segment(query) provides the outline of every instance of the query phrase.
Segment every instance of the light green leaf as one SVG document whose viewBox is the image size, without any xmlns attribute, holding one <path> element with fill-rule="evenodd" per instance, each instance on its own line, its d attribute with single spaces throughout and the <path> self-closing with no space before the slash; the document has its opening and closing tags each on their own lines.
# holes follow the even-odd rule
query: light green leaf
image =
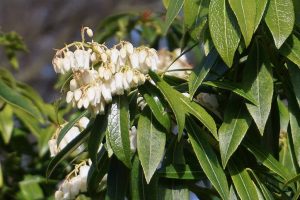
<svg viewBox="0 0 300 200">
<path fill-rule="evenodd" d="M 170 26 L 174 20 L 177 15 L 178 15 L 180 11 L 183 6 L 184 2 L 184 0 L 169 0 L 168 7 L 166 15 L 166 19 L 163 28 L 163 33 L 166 34 Z"/>
<path fill-rule="evenodd" d="M 178 106 L 181 105 L 181 101 L 180 101 L 179 97 L 183 96 L 181 93 L 174 89 L 163 80 L 163 79 L 153 72 L 150 71 L 149 74 L 154 82 L 155 82 L 157 86 L 163 94 L 166 99 L 168 102 L 171 108 L 174 113 L 176 120 L 178 128 L 178 140 L 180 140 L 184 128 L 185 120 L 185 116 L 186 112 L 183 106 Z"/>
<path fill-rule="evenodd" d="M 113 101 L 110 108 L 108 112 L 108 125 L 107 132 L 109 143 L 114 153 L 120 161 L 121 160 L 127 167 L 131 168 L 131 155 L 129 135 L 129 110 L 128 106 L 127 97 L 125 96 L 117 96 Z"/>
<path fill-rule="evenodd" d="M 200 85 L 201 85 L 208 73 L 215 63 L 218 57 L 218 54 L 216 50 L 214 49 L 212 49 L 207 56 L 207 57 L 204 58 L 199 67 L 198 66 L 194 68 L 189 77 L 189 88 L 190 98 L 192 99 Z"/>
<path fill-rule="evenodd" d="M 4 184 L 3 179 L 3 174 L 1 165 L 1 161 L 0 163 L 0 190 L 2 188 Z"/>
<path fill-rule="evenodd" d="M 159 191 L 159 200 L 189 200 L 190 198 L 189 193 L 189 189 L 188 191 L 187 186 L 180 183 L 174 182 L 170 182 L 169 184 L 165 184 L 160 186 Z"/>
<path fill-rule="evenodd" d="M 41 119 L 42 118 L 41 114 L 33 103 L 29 100 L 12 89 L 8 86 L 1 80 L 0 81 L 0 98 L 9 104 L 26 112 L 31 115 L 37 119 Z"/>
<path fill-rule="evenodd" d="M 257 105 L 246 103 L 246 105 L 260 132 L 262 136 L 263 135 L 265 127 L 271 108 L 273 93 L 273 81 L 271 69 L 270 64 L 264 56 L 263 51 L 259 50 L 261 48 L 256 41 L 250 53 L 244 72 L 244 78 L 245 90 L 254 98 L 257 103 Z"/>
<path fill-rule="evenodd" d="M 300 187 L 299 187 L 294 195 L 292 200 L 298 200 L 300 196 Z"/>
<path fill-rule="evenodd" d="M 45 198 L 41 187 L 40 188 L 39 182 L 41 182 L 41 181 L 40 177 L 31 176 L 27 176 L 24 181 L 19 182 L 19 186 L 24 199 L 25 200 L 36 200 L 43 199 Z"/>
<path fill-rule="evenodd" d="M 264 15 L 268 1 L 269 0 L 256 0 L 256 14 L 255 25 L 255 29 L 254 29 L 255 31 L 258 27 Z"/>
<path fill-rule="evenodd" d="M 245 41 L 246 47 L 250 44 L 254 31 L 255 27 L 256 13 L 256 0 L 229 0 L 229 3 L 236 17 L 241 31 Z"/>
<path fill-rule="evenodd" d="M 245 108 L 244 105 L 239 99 L 235 98 L 230 98 L 232 99 L 228 102 L 227 107 L 225 111 L 224 121 L 221 126 L 219 130 L 219 141 L 220 151 L 222 162 L 223 168 L 225 168 L 227 164 L 227 163 L 232 155 L 236 150 L 240 144 L 246 133 L 251 123 L 251 118 Z"/>
<path fill-rule="evenodd" d="M 248 173 L 246 169 L 242 167 L 235 161 L 236 162 L 231 162 L 228 164 L 228 168 L 235 187 L 239 196 L 241 200 L 247 200 L 258 199 L 257 191 L 256 190 L 255 186 Z"/>
<path fill-rule="evenodd" d="M 28 128 L 31 133 L 38 139 L 40 138 L 40 124 L 37 119 L 33 118 L 32 117 L 31 115 L 26 112 L 23 111 L 23 110 L 16 108 L 12 111 L 14 111 L 14 113 L 17 117 L 23 124 L 26 128 Z"/>
<path fill-rule="evenodd" d="M 265 19 L 266 23 L 272 34 L 275 42 L 276 47 L 279 49 L 292 32 L 294 24 L 295 18 L 295 16 L 293 4 L 292 0 L 270 0 L 266 14 Z"/>
<path fill-rule="evenodd" d="M 166 135 L 162 130 L 157 124 L 152 113 L 150 112 L 149 108 L 145 107 L 140 117 L 138 122 L 137 137 L 137 149 L 139 157 L 145 176 L 147 183 L 149 183 L 155 171 L 163 157 L 165 148 L 166 139 Z"/>
<path fill-rule="evenodd" d="M 189 140 L 190 140 L 195 153 L 200 164 L 204 172 L 210 181 L 212 185 L 213 185 L 220 195 L 222 199 L 228 199 L 229 195 L 229 190 L 227 180 L 224 171 L 223 171 L 221 166 L 215 153 L 204 137 L 203 134 L 204 134 L 202 130 L 189 118 L 188 119 L 186 125 L 187 130 L 188 132 Z"/>
<path fill-rule="evenodd" d="M 209 8 L 209 27 L 211 36 L 214 44 L 218 52 L 226 64 L 230 67 L 232 66 L 234 56 L 240 40 L 240 34 L 237 29 L 236 22 L 234 18 L 233 14 L 230 10 L 229 6 L 227 5 L 226 0 L 211 0 Z"/>
<path fill-rule="evenodd" d="M 14 124 L 13 113 L 13 111 L 10 105 L 7 104 L 0 112 L 0 132 L 2 136 L 4 143 L 7 144 L 9 143 L 12 133 Z"/>
<path fill-rule="evenodd" d="M 300 69 L 300 41 L 293 33 L 282 46 L 280 49 L 280 53 L 285 56 L 291 61 L 296 64 Z"/>
<path fill-rule="evenodd" d="M 197 180 L 202 179 L 206 177 L 202 169 L 189 165 L 169 165 L 163 168 L 162 168 L 158 171 L 158 175 L 165 178 L 172 179 L 193 180 Z"/>
<path fill-rule="evenodd" d="M 277 101 L 278 109 L 279 113 L 280 127 L 280 131 L 283 133 L 287 133 L 287 131 L 289 123 L 289 112 L 287 107 L 279 98 L 278 96 Z"/>
<path fill-rule="evenodd" d="M 164 7 L 167 9 L 169 5 L 170 0 L 162 0 Z"/>
</svg>

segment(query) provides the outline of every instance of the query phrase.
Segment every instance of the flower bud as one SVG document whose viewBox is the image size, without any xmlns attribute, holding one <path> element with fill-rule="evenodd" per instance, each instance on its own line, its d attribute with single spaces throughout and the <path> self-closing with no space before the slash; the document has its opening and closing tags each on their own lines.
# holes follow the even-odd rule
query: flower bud
<svg viewBox="0 0 300 200">
<path fill-rule="evenodd" d="M 79 88 L 75 90 L 74 93 L 74 97 L 75 101 L 79 101 L 80 97 L 81 99 L 82 93 L 82 92 L 80 88 Z"/>
<path fill-rule="evenodd" d="M 86 32 L 89 37 L 93 37 L 93 32 L 89 27 L 86 31 Z"/>
<path fill-rule="evenodd" d="M 70 82 L 70 90 L 73 91 L 77 89 L 78 87 L 78 85 L 75 79 L 72 79 Z"/>
<path fill-rule="evenodd" d="M 66 97 L 66 102 L 69 103 L 72 101 L 74 94 L 72 91 L 68 91 Z"/>
</svg>

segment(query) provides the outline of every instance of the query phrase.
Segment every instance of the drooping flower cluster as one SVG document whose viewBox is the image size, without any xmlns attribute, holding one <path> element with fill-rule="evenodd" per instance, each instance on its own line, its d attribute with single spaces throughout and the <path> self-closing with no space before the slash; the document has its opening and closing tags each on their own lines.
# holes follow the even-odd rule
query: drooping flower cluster
<svg viewBox="0 0 300 200">
<path fill-rule="evenodd" d="M 147 77 L 149 70 L 156 71 L 158 63 L 158 56 L 156 50 L 142 46 L 135 49 L 131 43 L 122 40 L 120 43 L 110 48 L 102 44 L 91 42 L 86 43 L 82 42 L 75 42 L 58 51 L 57 52 L 53 60 L 54 71 L 63 74 L 72 71 L 72 78 L 69 83 L 70 89 L 66 95 L 66 103 L 72 103 L 73 107 L 89 109 L 96 114 L 105 112 L 105 105 L 111 102 L 114 95 L 122 95 L 125 91 L 129 91 L 133 88 L 144 83 Z M 71 48 L 76 48 L 74 52 L 69 49 Z M 89 28 L 86 32 L 91 31 Z"/>
<path fill-rule="evenodd" d="M 81 133 L 81 131 L 85 129 L 87 126 L 89 122 L 89 120 L 87 117 L 83 117 L 78 121 L 77 125 L 73 126 L 65 135 L 58 145 L 57 144 L 57 138 L 58 134 L 64 126 L 58 128 L 53 136 L 53 138 L 48 141 L 48 145 L 50 150 L 50 154 L 52 158 L 53 157 L 64 148 L 65 148 L 65 146 Z M 84 146 L 82 145 L 78 147 L 77 152 L 78 153 L 82 152 L 84 150 Z"/>
<path fill-rule="evenodd" d="M 68 176 L 72 176 L 72 178 L 70 177 L 66 178 L 55 193 L 55 199 L 58 200 L 66 200 L 75 199 L 78 194 L 82 192 L 86 192 L 87 190 L 87 179 L 89 170 L 90 168 L 91 162 L 90 160 L 88 164 L 86 164 L 86 162 L 75 167 L 75 170 Z"/>
</svg>

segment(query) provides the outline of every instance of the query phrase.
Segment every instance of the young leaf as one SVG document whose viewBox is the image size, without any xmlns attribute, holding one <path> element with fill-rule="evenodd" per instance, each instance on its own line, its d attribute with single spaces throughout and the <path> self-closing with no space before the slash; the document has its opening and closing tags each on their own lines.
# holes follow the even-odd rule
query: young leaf
<svg viewBox="0 0 300 200">
<path fill-rule="evenodd" d="M 7 144 L 9 143 L 12 133 L 14 124 L 13 113 L 13 111 L 10 105 L 5 105 L 5 106 L 0 112 L 0 132 L 2 136 L 4 143 Z"/>
<path fill-rule="evenodd" d="M 166 20 L 164 26 L 163 33 L 166 34 L 170 26 L 180 11 L 183 5 L 184 1 L 185 0 L 169 0 L 168 7 L 166 15 Z"/>
<path fill-rule="evenodd" d="M 257 42 L 255 42 L 253 47 L 250 53 L 245 69 L 244 74 L 244 82 L 246 91 L 254 98 L 257 103 L 257 105 L 246 103 L 246 105 L 260 132 L 262 136 L 263 135 L 265 127 L 271 108 L 273 93 L 273 81 L 272 74 L 269 61 L 267 61 Z"/>
<path fill-rule="evenodd" d="M 202 168 L 204 172 L 210 181 L 212 185 L 213 185 L 220 195 L 222 199 L 228 199 L 229 195 L 229 192 L 227 180 L 224 171 L 223 171 L 221 166 L 215 153 L 211 147 L 207 142 L 203 136 L 203 132 L 189 117 L 187 120 L 186 126 L 188 133 L 189 138 L 191 142 L 193 149 Z"/>
<path fill-rule="evenodd" d="M 220 151 L 222 162 L 223 168 L 225 168 L 227 163 L 229 159 L 236 150 L 240 144 L 246 133 L 251 123 L 251 118 L 246 110 L 245 111 L 244 105 L 239 99 L 235 98 L 231 98 L 231 99 L 228 103 L 225 113 L 224 121 L 221 126 L 219 130 L 219 141 Z"/>
<path fill-rule="evenodd" d="M 12 106 L 22 110 L 26 112 L 32 116 L 39 120 L 43 118 L 42 117 L 41 114 L 33 103 L 25 97 L 21 95 L 14 90 L 12 89 L 1 80 L 0 81 L 0 98 L 4 101 Z"/>
<path fill-rule="evenodd" d="M 255 27 L 254 32 L 257 29 L 265 12 L 268 1 L 269 0 L 256 0 L 256 12 Z"/>
<path fill-rule="evenodd" d="M 279 49 L 292 32 L 294 26 L 295 16 L 293 4 L 292 0 L 270 0 L 268 8 L 266 14 L 265 19 L 266 23 L 272 34 L 275 42 L 276 47 Z"/>
<path fill-rule="evenodd" d="M 110 108 L 108 112 L 108 125 L 107 132 L 109 143 L 114 153 L 120 161 L 121 160 L 127 167 L 131 168 L 131 155 L 129 135 L 129 114 L 127 98 L 126 96 L 117 96 L 112 103 Z"/>
<path fill-rule="evenodd" d="M 137 137 L 137 149 L 139 157 L 145 176 L 147 183 L 149 183 L 155 171 L 163 157 L 164 151 L 165 150 L 166 136 L 155 120 L 153 114 L 149 110 L 149 108 L 145 107 L 140 117 L 138 122 Z"/>
<path fill-rule="evenodd" d="M 218 54 L 216 50 L 214 49 L 212 49 L 207 56 L 207 57 L 204 58 L 200 65 L 202 67 L 196 67 L 191 73 L 189 77 L 189 88 L 190 98 L 192 99 L 196 92 L 199 87 L 200 86 L 215 63 L 218 57 Z"/>
<path fill-rule="evenodd" d="M 281 54 L 285 56 L 291 61 L 297 65 L 298 65 L 298 69 L 300 66 L 300 41 L 293 33 L 282 46 L 279 51 L 280 51 Z"/>
<path fill-rule="evenodd" d="M 224 61 L 228 67 L 232 66 L 234 56 L 240 40 L 240 34 L 237 29 L 236 22 L 234 18 L 233 13 L 231 12 L 226 0 L 211 0 L 209 8 L 209 27 L 211 36 L 214 44 L 217 50 Z"/>
<path fill-rule="evenodd" d="M 229 3 L 236 17 L 241 31 L 245 41 L 246 47 L 250 44 L 254 31 L 255 27 L 256 13 L 256 0 L 229 0 Z"/>
<path fill-rule="evenodd" d="M 232 161 L 228 164 L 228 168 L 235 187 L 239 196 L 242 200 L 247 200 L 258 199 L 258 195 L 254 184 L 245 168 L 240 166 L 240 164 L 238 164 L 238 162 L 231 160 Z"/>
</svg>

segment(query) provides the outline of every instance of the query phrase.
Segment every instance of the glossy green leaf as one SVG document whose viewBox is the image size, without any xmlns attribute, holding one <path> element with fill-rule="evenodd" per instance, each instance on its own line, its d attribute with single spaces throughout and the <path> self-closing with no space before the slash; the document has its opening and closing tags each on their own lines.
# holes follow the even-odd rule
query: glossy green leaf
<svg viewBox="0 0 300 200">
<path fill-rule="evenodd" d="M 244 98 L 250 102 L 254 105 L 258 104 L 257 103 L 256 100 L 239 85 L 237 83 L 225 81 L 207 81 L 202 84 L 205 85 L 213 87 L 227 90 L 231 91 L 236 94 Z"/>
<path fill-rule="evenodd" d="M 254 180 L 256 184 L 259 188 L 263 195 L 265 200 L 274 200 L 274 198 L 272 194 L 268 188 L 263 184 L 259 178 L 253 171 L 254 170 L 249 169 L 248 170 L 254 178 L 253 180 Z"/>
<path fill-rule="evenodd" d="M 230 187 L 229 199 L 232 200 L 238 200 L 238 197 L 232 184 Z"/>
<path fill-rule="evenodd" d="M 235 161 L 236 162 L 231 162 L 228 164 L 228 168 L 232 179 L 236 190 L 241 200 L 247 200 L 258 199 L 257 191 L 256 190 L 255 186 L 248 173 L 247 170 Z"/>
<path fill-rule="evenodd" d="M 121 162 L 115 158 L 113 156 L 108 173 L 107 184 L 107 191 L 106 195 L 105 200 L 124 200 L 125 198 L 129 180 L 129 171 L 127 167 Z"/>
<path fill-rule="evenodd" d="M 192 180 L 197 180 L 202 179 L 206 177 L 202 169 L 189 165 L 168 165 L 158 170 L 158 175 L 161 177 L 172 179 Z"/>
<path fill-rule="evenodd" d="M 12 89 L 8 86 L 1 80 L 0 81 L 0 98 L 4 101 L 13 106 L 26 112 L 31 115 L 37 119 L 41 119 L 42 118 L 41 114 L 33 103 L 29 100 Z"/>
<path fill-rule="evenodd" d="M 250 53 L 244 72 L 244 78 L 245 90 L 254 98 L 257 103 L 257 105 L 246 103 L 246 105 L 260 132 L 262 136 L 263 135 L 265 128 L 266 123 L 270 113 L 272 101 L 273 93 L 273 81 L 270 63 L 266 59 L 263 52 L 257 42 L 255 42 L 253 47 Z"/>
<path fill-rule="evenodd" d="M 278 96 L 277 101 L 278 109 L 279 113 L 280 127 L 280 131 L 283 133 L 287 133 L 287 131 L 289 123 L 289 112 L 287 107 L 279 98 Z"/>
<path fill-rule="evenodd" d="M 166 15 L 166 19 L 163 28 L 163 33 L 166 34 L 170 26 L 176 17 L 179 13 L 184 4 L 184 0 L 169 0 L 168 7 Z"/>
<path fill-rule="evenodd" d="M 258 161 L 259 161 L 265 166 L 275 173 L 281 177 L 285 180 L 289 180 L 292 175 L 293 177 L 293 173 L 290 172 L 274 158 L 271 154 L 267 152 L 256 144 L 255 143 L 254 141 L 247 138 L 247 140 L 244 140 L 242 144 L 255 156 Z"/>
<path fill-rule="evenodd" d="M 235 98 L 231 98 L 229 102 L 225 111 L 224 121 L 221 126 L 218 132 L 219 132 L 219 144 L 222 163 L 223 167 L 225 168 L 230 158 L 239 146 L 247 131 L 251 123 L 251 118 L 245 108 L 244 105 L 239 99 Z"/>
<path fill-rule="evenodd" d="M 118 159 L 122 161 L 126 166 L 130 168 L 131 166 L 131 159 L 130 161 L 131 155 L 129 135 L 129 111 L 127 97 L 125 96 L 117 96 L 113 101 L 110 108 L 108 112 L 108 123 L 107 134 L 109 142 L 114 154 L 116 155 Z"/>
<path fill-rule="evenodd" d="M 250 44 L 254 31 L 255 27 L 256 13 L 256 0 L 229 0 L 229 3 L 236 17 L 241 31 L 245 41 L 246 47 Z"/>
<path fill-rule="evenodd" d="M 268 0 L 256 0 L 256 14 L 255 25 L 255 29 L 253 30 L 256 30 L 261 22 L 261 21 L 263 17 L 267 6 Z"/>
<path fill-rule="evenodd" d="M 13 115 L 13 111 L 10 105 L 5 105 L 5 106 L 0 112 L 0 132 L 2 136 L 3 140 L 5 144 L 8 144 L 11 138 L 11 137 L 13 130 L 14 122 Z"/>
<path fill-rule="evenodd" d="M 300 41 L 298 37 L 293 34 L 287 40 L 282 46 L 280 49 L 280 53 L 285 56 L 291 61 L 297 65 L 300 69 Z"/>
<path fill-rule="evenodd" d="M 240 34 L 237 28 L 236 22 L 233 14 L 227 4 L 226 0 L 211 0 L 209 8 L 209 27 L 211 36 L 214 44 L 218 52 L 226 64 L 230 67 L 232 66 L 234 56 L 240 40 Z"/>
<path fill-rule="evenodd" d="M 150 71 L 149 74 L 154 82 L 155 82 L 157 86 L 163 94 L 166 99 L 168 102 L 171 108 L 174 113 L 176 120 L 178 128 L 178 135 L 179 135 L 178 139 L 180 139 L 181 138 L 184 127 L 185 121 L 185 116 L 186 112 L 183 106 L 178 106 L 181 105 L 181 101 L 180 101 L 179 97 L 183 96 L 183 95 L 169 85 L 161 78 L 156 74 L 155 73 Z"/>
<path fill-rule="evenodd" d="M 159 196 L 158 200 L 167 200 L 165 199 L 172 200 L 189 200 L 190 198 L 189 193 L 189 189 L 188 191 L 187 186 L 181 183 L 173 181 L 171 181 L 171 182 L 160 185 L 158 196 Z"/>
<path fill-rule="evenodd" d="M 107 115 L 97 115 L 95 120 L 93 128 L 92 128 L 90 136 L 88 142 L 88 150 L 89 156 L 91 159 L 93 164 L 94 162 L 97 167 L 98 162 L 97 164 L 98 159 L 97 158 L 97 153 L 101 143 L 105 136 L 107 127 L 108 120 L 107 119 Z"/>
<path fill-rule="evenodd" d="M 189 77 L 189 88 L 190 98 L 192 99 L 196 92 L 199 87 L 202 83 L 206 77 L 210 70 L 216 62 L 218 55 L 217 51 L 214 49 L 212 49 L 209 53 L 203 60 L 200 65 L 202 67 L 195 67 L 193 71 L 191 73 Z"/>
<path fill-rule="evenodd" d="M 211 183 L 218 192 L 222 198 L 223 199 L 228 199 L 229 195 L 229 190 L 227 180 L 224 172 L 221 166 L 215 153 L 209 144 L 208 144 L 203 135 L 204 134 L 202 130 L 190 119 L 188 119 L 187 122 L 186 126 L 188 133 L 189 138 L 191 142 L 193 149 L 202 168 L 204 172 L 210 181 Z"/>
<path fill-rule="evenodd" d="M 295 154 L 298 164 L 299 166 L 300 160 L 300 121 L 299 112 L 297 112 L 293 111 L 289 113 L 290 119 L 290 130 L 291 132 L 293 145 Z M 290 104 L 289 107 L 291 109 L 299 109 L 297 108 L 293 108 Z"/>
<path fill-rule="evenodd" d="M 146 107 L 143 111 L 140 117 L 138 122 L 137 137 L 137 149 L 139 157 L 145 176 L 147 183 L 149 183 L 155 171 L 163 157 L 164 153 L 166 140 L 166 136 L 162 129 L 159 126 L 155 120 L 153 114 L 149 112 L 149 108 Z"/>
<path fill-rule="evenodd" d="M 88 115 L 89 111 L 88 113 L 88 110 L 85 110 L 76 117 L 70 121 L 63 127 L 59 133 L 57 140 L 57 144 L 59 144 L 64 137 L 71 128 L 83 117 Z"/>
<path fill-rule="evenodd" d="M 158 121 L 166 130 L 170 130 L 171 124 L 170 118 L 168 114 L 165 110 L 165 107 L 162 102 L 164 100 L 162 96 L 161 96 L 159 92 L 151 83 L 147 82 L 147 83 L 139 88 L 139 92 L 143 95 L 144 98 L 151 110 L 153 114 Z"/>
<path fill-rule="evenodd" d="M 266 14 L 265 19 L 266 23 L 272 34 L 275 42 L 276 47 L 279 49 L 292 32 L 294 26 L 295 16 L 292 0 L 270 0 Z"/>
<path fill-rule="evenodd" d="M 286 133 L 281 133 L 280 138 L 280 145 L 279 158 L 279 162 L 287 169 L 292 172 L 296 173 L 297 170 L 296 167 L 299 164 L 296 164 L 296 157 L 294 160 L 294 153 L 291 146 L 291 141 L 290 134 Z"/>
<path fill-rule="evenodd" d="M 86 129 L 82 131 L 79 135 L 70 142 L 67 145 L 67 146 L 62 149 L 49 163 L 46 173 L 46 176 L 48 179 L 58 164 L 60 163 L 69 155 L 76 149 L 89 137 L 91 128 L 92 128 L 92 125 L 88 125 Z"/>
</svg>

